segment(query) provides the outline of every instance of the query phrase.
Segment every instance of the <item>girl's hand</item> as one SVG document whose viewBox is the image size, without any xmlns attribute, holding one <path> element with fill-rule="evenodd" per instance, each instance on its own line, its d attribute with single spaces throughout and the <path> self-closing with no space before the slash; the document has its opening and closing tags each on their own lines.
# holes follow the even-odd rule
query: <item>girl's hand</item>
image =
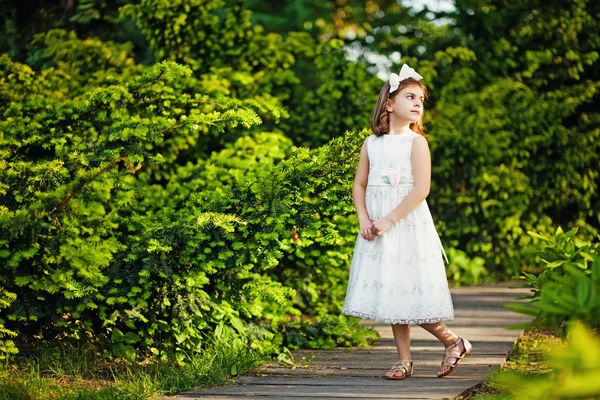
<svg viewBox="0 0 600 400">
<path fill-rule="evenodd" d="M 374 227 L 373 230 L 376 235 L 381 236 L 390 229 L 391 229 L 394 224 L 394 223 L 390 218 L 386 216 L 378 220 L 374 223 Z"/>
<path fill-rule="evenodd" d="M 361 236 L 366 240 L 370 241 L 374 239 L 373 226 L 374 226 L 372 221 L 368 218 L 359 218 L 360 232 Z"/>
</svg>

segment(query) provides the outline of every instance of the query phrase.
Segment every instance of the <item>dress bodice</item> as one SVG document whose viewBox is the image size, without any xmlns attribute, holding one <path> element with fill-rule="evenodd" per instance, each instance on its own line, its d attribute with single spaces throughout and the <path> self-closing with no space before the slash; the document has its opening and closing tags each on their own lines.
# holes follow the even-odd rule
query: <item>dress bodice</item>
<svg viewBox="0 0 600 400">
<path fill-rule="evenodd" d="M 386 134 L 379 137 L 372 135 L 367 138 L 367 152 L 369 160 L 369 166 L 368 185 L 375 186 L 385 186 L 390 185 L 394 187 L 402 185 L 413 186 L 414 184 L 411 156 L 412 142 L 420 134 L 414 133 L 405 133 L 407 134 L 393 135 Z"/>
</svg>

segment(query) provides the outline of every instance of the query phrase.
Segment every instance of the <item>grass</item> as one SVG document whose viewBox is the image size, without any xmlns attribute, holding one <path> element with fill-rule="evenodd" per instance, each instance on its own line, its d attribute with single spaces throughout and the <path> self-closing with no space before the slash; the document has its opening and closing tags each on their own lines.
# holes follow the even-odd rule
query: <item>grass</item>
<svg viewBox="0 0 600 400">
<path fill-rule="evenodd" d="M 19 346 L 19 354 L 11 357 L 10 362 L 0 362 L 0 400 L 31 400 L 35 399 L 62 400 L 88 399 L 97 400 L 117 399 L 142 400 L 152 399 L 200 387 L 222 386 L 232 382 L 231 378 L 257 368 L 271 359 L 274 349 L 272 344 L 263 343 L 258 346 L 264 351 L 255 350 L 250 344 L 251 338 L 237 338 L 233 340 L 224 341 L 202 352 L 190 355 L 183 365 L 176 362 L 141 362 L 133 364 L 123 361 L 108 360 L 96 349 L 79 344 L 67 344 L 63 342 L 49 342 L 44 345 L 32 346 Z M 277 361 L 291 366 L 296 365 L 292 355 L 287 348 L 328 348 L 338 346 L 358 346 L 371 344 L 379 338 L 377 332 L 359 324 L 357 319 L 349 319 L 344 316 L 331 316 L 317 321 L 309 319 L 289 323 L 284 330 L 284 351 L 278 354 Z M 306 364 L 311 361 L 304 357 L 300 363 Z"/>
<path fill-rule="evenodd" d="M 145 400 L 177 393 L 197 387 L 221 386 L 227 384 L 232 376 L 242 374 L 263 364 L 267 360 L 257 352 L 247 347 L 228 345 L 216 346 L 201 353 L 190 355 L 184 365 L 178 365 L 174 362 L 160 362 L 149 364 L 131 364 L 123 362 L 109 362 L 90 348 L 65 344 L 40 346 L 34 349 L 24 350 L 16 357 L 0 366 L 0 400 L 6 400 L 84 400 L 114 400 L 118 399 Z"/>
<path fill-rule="evenodd" d="M 547 365 L 545 358 L 545 353 L 553 349 L 559 349 L 565 347 L 560 338 L 552 331 L 534 328 L 526 330 L 513 347 L 510 357 L 505 366 L 491 375 L 487 380 L 483 382 L 483 386 L 474 392 L 464 400 L 504 400 L 513 399 L 509 386 L 501 382 L 500 375 L 508 371 L 532 378 L 547 376 L 551 373 L 552 369 Z"/>
</svg>

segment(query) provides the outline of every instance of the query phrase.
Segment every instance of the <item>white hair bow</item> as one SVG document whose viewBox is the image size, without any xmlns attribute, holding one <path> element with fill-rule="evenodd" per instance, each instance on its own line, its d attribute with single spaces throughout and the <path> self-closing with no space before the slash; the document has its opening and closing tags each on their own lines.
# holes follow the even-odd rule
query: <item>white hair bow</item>
<svg viewBox="0 0 600 400">
<path fill-rule="evenodd" d="M 418 81 L 424 78 L 419 74 L 412 68 L 405 64 L 401 68 L 400 74 L 391 73 L 389 78 L 390 90 L 389 94 L 398 89 L 400 82 L 408 78 L 412 78 Z"/>
</svg>

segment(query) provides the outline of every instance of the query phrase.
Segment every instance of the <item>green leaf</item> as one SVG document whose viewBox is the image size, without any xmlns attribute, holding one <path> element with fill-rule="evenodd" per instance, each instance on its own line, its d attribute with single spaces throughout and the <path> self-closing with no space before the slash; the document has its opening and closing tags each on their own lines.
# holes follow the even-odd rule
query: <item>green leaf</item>
<svg viewBox="0 0 600 400">
<path fill-rule="evenodd" d="M 538 314 L 539 310 L 536 308 L 519 303 L 506 303 L 504 307 L 509 308 L 517 312 L 524 314 L 536 316 Z"/>
<path fill-rule="evenodd" d="M 535 282 L 539 279 L 538 278 L 537 276 L 530 273 L 524 272 L 523 270 L 522 274 L 531 282 Z"/>
<path fill-rule="evenodd" d="M 184 342 L 189 336 L 187 333 L 183 332 L 182 333 L 176 334 L 174 336 L 176 340 L 177 343 L 180 344 Z"/>
<path fill-rule="evenodd" d="M 112 349 L 113 354 L 117 357 L 124 358 L 125 358 L 126 354 L 126 351 L 125 344 L 120 342 L 120 343 L 113 344 Z"/>
<path fill-rule="evenodd" d="M 236 317 L 233 317 L 229 319 L 233 327 L 242 335 L 246 333 L 246 328 L 242 320 Z"/>
<path fill-rule="evenodd" d="M 540 302 L 537 305 L 539 309 L 547 312 L 561 316 L 568 315 L 569 315 L 571 310 L 560 307 L 557 305 Z"/>
<path fill-rule="evenodd" d="M 139 342 L 142 339 L 136 333 L 129 331 L 123 337 L 123 341 L 129 344 L 131 344 Z"/>
<path fill-rule="evenodd" d="M 598 284 L 599 281 L 600 283 L 600 255 L 594 254 L 593 257 L 594 259 L 591 268 L 591 276 L 594 283 Z"/>
<path fill-rule="evenodd" d="M 527 231 L 527 234 L 535 238 L 546 241 L 547 242 L 551 242 L 551 239 L 541 234 L 531 231 Z"/>
<path fill-rule="evenodd" d="M 132 363 L 135 362 L 136 356 L 136 352 L 134 347 L 130 345 L 128 345 L 124 347 L 124 358 Z"/>
<path fill-rule="evenodd" d="M 547 264 L 545 267 L 546 268 L 551 269 L 556 268 L 567 262 L 567 260 L 558 260 Z"/>
<path fill-rule="evenodd" d="M 118 329 L 117 328 L 113 328 L 111 336 L 111 340 L 116 343 L 118 342 L 122 342 L 124 340 L 124 336 L 122 332 Z"/>
</svg>

